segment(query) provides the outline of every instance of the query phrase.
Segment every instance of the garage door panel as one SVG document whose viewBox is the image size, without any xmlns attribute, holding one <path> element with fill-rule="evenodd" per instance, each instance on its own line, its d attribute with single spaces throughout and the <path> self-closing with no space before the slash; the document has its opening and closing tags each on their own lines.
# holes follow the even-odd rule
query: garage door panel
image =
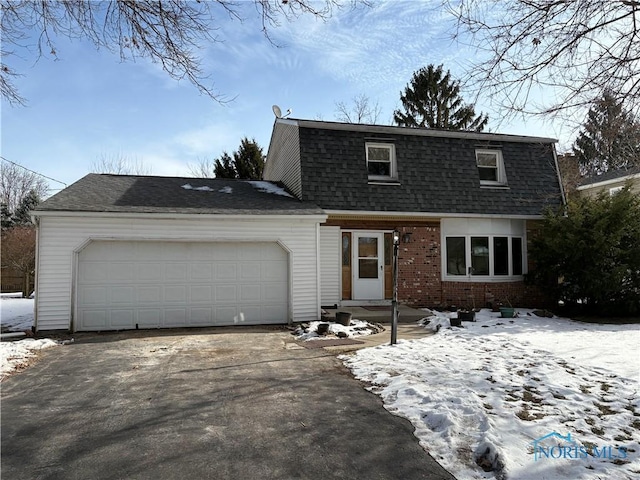
<svg viewBox="0 0 640 480">
<path fill-rule="evenodd" d="M 108 314 L 106 310 L 102 309 L 96 310 L 88 309 L 83 311 L 83 325 L 85 329 L 108 330 L 107 321 Z"/>
<path fill-rule="evenodd" d="M 155 263 L 138 263 L 136 266 L 136 277 L 138 281 L 147 283 L 152 282 L 163 282 L 163 266 Z"/>
<path fill-rule="evenodd" d="M 89 286 L 79 288 L 79 296 L 84 305 L 106 305 L 108 296 L 108 291 L 107 287 L 103 287 L 97 286 L 93 287 Z"/>
<path fill-rule="evenodd" d="M 173 262 L 166 264 L 164 276 L 164 280 L 171 282 L 177 281 L 184 282 L 187 280 L 188 276 L 187 277 L 188 265 L 184 264 Z"/>
<path fill-rule="evenodd" d="M 187 326 L 187 307 L 183 308 L 169 308 L 165 309 L 165 315 L 164 322 L 163 326 L 170 327 L 180 327 Z"/>
<path fill-rule="evenodd" d="M 222 262 L 215 265 L 215 279 L 220 280 L 229 281 L 236 280 L 237 278 L 238 265 L 234 263 Z"/>
<path fill-rule="evenodd" d="M 110 309 L 110 326 L 114 329 L 128 329 L 135 328 L 135 313 L 133 309 Z"/>
<path fill-rule="evenodd" d="M 161 286 L 137 286 L 136 289 L 136 298 L 137 302 L 141 304 L 150 303 L 155 303 L 160 302 L 162 297 L 161 292 Z"/>
<path fill-rule="evenodd" d="M 170 287 L 166 286 L 164 288 L 164 297 L 165 302 L 172 303 L 186 303 L 187 299 L 187 290 L 186 286 L 179 285 L 175 285 Z"/>
<path fill-rule="evenodd" d="M 215 286 L 215 302 L 218 303 L 228 304 L 230 303 L 235 304 L 238 300 L 238 286 L 234 285 Z"/>
<path fill-rule="evenodd" d="M 212 274 L 213 266 L 209 263 L 204 262 L 202 263 L 191 263 L 189 270 L 189 276 L 190 280 L 203 281 L 211 281 L 213 277 L 213 272 Z"/>
<path fill-rule="evenodd" d="M 212 259 L 215 261 L 233 261 L 238 260 L 238 248 L 236 244 L 228 244 L 219 244 L 215 245 L 212 249 Z"/>
<path fill-rule="evenodd" d="M 288 285 L 283 282 L 278 283 L 274 282 L 267 285 L 262 285 L 262 291 L 261 296 L 263 301 L 273 303 L 271 302 L 276 302 L 284 296 L 287 292 Z"/>
<path fill-rule="evenodd" d="M 84 279 L 84 284 L 98 283 L 102 283 L 108 279 L 108 274 L 106 266 L 107 265 L 100 262 L 88 262 L 84 264 L 81 264 L 79 268 L 79 273 L 80 277 Z"/>
<path fill-rule="evenodd" d="M 89 330 L 246 324 L 282 323 L 288 320 L 288 254 L 275 243 L 201 243 L 114 241 L 97 241 L 89 244 L 79 255 L 77 286 L 77 330 Z"/>
<path fill-rule="evenodd" d="M 190 302 L 206 302 L 211 303 L 213 300 L 212 291 L 212 287 L 207 285 L 208 286 L 191 286 L 189 290 L 190 294 Z"/>
<path fill-rule="evenodd" d="M 240 300 L 243 304 L 245 302 L 255 303 L 259 303 L 262 299 L 262 289 L 260 284 L 254 284 L 252 285 L 241 285 L 240 292 Z"/>
<path fill-rule="evenodd" d="M 157 327 L 161 326 L 162 313 L 160 309 L 139 309 L 137 322 L 140 328 L 150 328 Z"/>
</svg>

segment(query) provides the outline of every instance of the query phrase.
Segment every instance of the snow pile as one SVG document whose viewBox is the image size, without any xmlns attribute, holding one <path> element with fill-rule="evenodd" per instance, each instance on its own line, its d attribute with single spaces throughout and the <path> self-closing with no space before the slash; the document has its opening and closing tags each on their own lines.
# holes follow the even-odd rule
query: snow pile
<svg viewBox="0 0 640 480">
<path fill-rule="evenodd" d="M 369 322 L 352 319 L 349 326 L 345 326 L 339 323 L 316 321 L 309 323 L 308 327 L 300 326 L 293 332 L 297 340 L 302 340 L 306 341 L 313 340 L 319 340 L 337 336 L 345 338 L 350 338 L 378 333 L 384 330 L 383 327 L 370 324 Z M 317 333 L 318 324 L 329 323 L 327 335 L 321 335 Z"/>
<path fill-rule="evenodd" d="M 440 325 L 439 334 L 421 339 L 359 350 L 352 356 L 341 357 L 357 378 L 371 384 L 370 390 L 381 396 L 388 411 L 411 420 L 422 446 L 458 479 L 561 479 L 636 478 L 640 469 L 640 399 L 638 392 L 640 325 L 590 325 L 559 318 L 540 318 L 530 315 L 530 311 L 518 309 L 519 318 L 504 319 L 486 309 L 478 313 L 475 322 L 463 322 L 463 328 L 446 328 L 450 314 L 437 313 L 427 325 Z M 613 455 L 606 458 L 586 454 L 578 458 L 535 458 L 536 441 L 554 432 L 564 436 L 570 434 L 575 446 L 591 452 L 608 448 Z M 564 442 L 545 438 L 547 447 L 562 446 Z"/>
<path fill-rule="evenodd" d="M 261 192 L 274 194 L 289 197 L 294 198 L 282 188 L 269 182 L 265 181 L 248 181 L 252 186 Z"/>
<path fill-rule="evenodd" d="M 26 367 L 31 359 L 42 349 L 58 345 L 56 341 L 49 339 L 25 339 L 20 341 L 8 342 L 4 341 L 0 343 L 0 380 L 13 371 Z"/>
</svg>

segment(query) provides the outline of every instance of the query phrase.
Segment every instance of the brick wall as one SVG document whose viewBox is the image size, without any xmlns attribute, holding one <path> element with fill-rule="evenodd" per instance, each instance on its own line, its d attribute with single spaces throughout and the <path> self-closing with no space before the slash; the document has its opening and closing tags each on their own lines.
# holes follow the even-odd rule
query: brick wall
<svg viewBox="0 0 640 480">
<path fill-rule="evenodd" d="M 433 224 L 428 226 L 408 226 L 399 228 L 401 240 L 399 247 L 398 299 L 401 303 L 418 307 L 445 307 L 452 306 L 485 308 L 490 301 L 510 301 L 514 306 L 527 307 L 548 307 L 548 302 L 538 288 L 521 282 L 442 282 L 441 277 L 441 258 L 440 229 L 439 225 Z M 403 242 L 403 234 L 411 233 L 408 243 Z"/>
</svg>

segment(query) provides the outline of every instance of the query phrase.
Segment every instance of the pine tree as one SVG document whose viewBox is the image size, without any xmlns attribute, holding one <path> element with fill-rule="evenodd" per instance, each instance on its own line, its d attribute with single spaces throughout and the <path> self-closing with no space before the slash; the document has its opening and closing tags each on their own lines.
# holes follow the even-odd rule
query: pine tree
<svg viewBox="0 0 640 480">
<path fill-rule="evenodd" d="M 234 152 L 234 164 L 238 179 L 242 179 L 261 180 L 264 166 L 265 157 L 262 151 L 262 148 L 256 143 L 255 139 L 250 141 L 245 136 L 241 141 L 238 151 Z"/>
<path fill-rule="evenodd" d="M 237 178 L 236 172 L 233 163 L 233 159 L 227 152 L 223 152 L 222 156 L 218 159 L 215 160 L 214 174 L 216 178 L 226 178 L 233 179 Z"/>
<path fill-rule="evenodd" d="M 437 128 L 454 130 L 483 131 L 487 124 L 488 118 L 485 114 L 475 115 L 474 105 L 465 104 L 460 96 L 460 83 L 451 79 L 450 71 L 443 73 L 443 66 L 428 65 L 415 72 L 410 82 L 406 87 L 400 98 L 405 111 L 398 110 L 394 111 L 394 122 L 400 126 L 419 128 Z"/>
<path fill-rule="evenodd" d="M 0 205 L 1 217 L 1 229 L 3 230 L 11 228 L 14 224 L 13 216 L 9 210 L 7 204 L 3 203 Z"/>
<path fill-rule="evenodd" d="M 28 192 L 28 194 L 23 197 L 20 203 L 17 208 L 13 217 L 13 221 L 15 225 L 31 225 L 30 211 L 34 209 L 40 202 L 41 200 L 37 192 L 33 189 Z"/>
<path fill-rule="evenodd" d="M 605 91 L 601 99 L 597 100 L 590 109 L 586 119 L 573 147 L 574 153 L 583 173 L 588 176 L 600 174 L 613 169 L 623 169 L 640 165 L 640 121 L 630 112 L 625 109 L 622 102 L 618 102 L 611 92 Z"/>
</svg>

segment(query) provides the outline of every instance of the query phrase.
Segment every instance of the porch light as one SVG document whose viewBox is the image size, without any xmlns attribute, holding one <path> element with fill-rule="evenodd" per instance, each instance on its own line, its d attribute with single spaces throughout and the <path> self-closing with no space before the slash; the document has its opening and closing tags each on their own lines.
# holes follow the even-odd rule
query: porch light
<svg viewBox="0 0 640 480">
<path fill-rule="evenodd" d="M 397 342 L 398 314 L 397 297 L 398 271 L 398 254 L 400 235 L 398 230 L 394 228 L 393 235 L 393 261 L 392 265 L 393 269 L 392 272 L 393 281 L 392 304 L 392 317 L 391 340 L 391 345 L 395 345 Z"/>
</svg>

